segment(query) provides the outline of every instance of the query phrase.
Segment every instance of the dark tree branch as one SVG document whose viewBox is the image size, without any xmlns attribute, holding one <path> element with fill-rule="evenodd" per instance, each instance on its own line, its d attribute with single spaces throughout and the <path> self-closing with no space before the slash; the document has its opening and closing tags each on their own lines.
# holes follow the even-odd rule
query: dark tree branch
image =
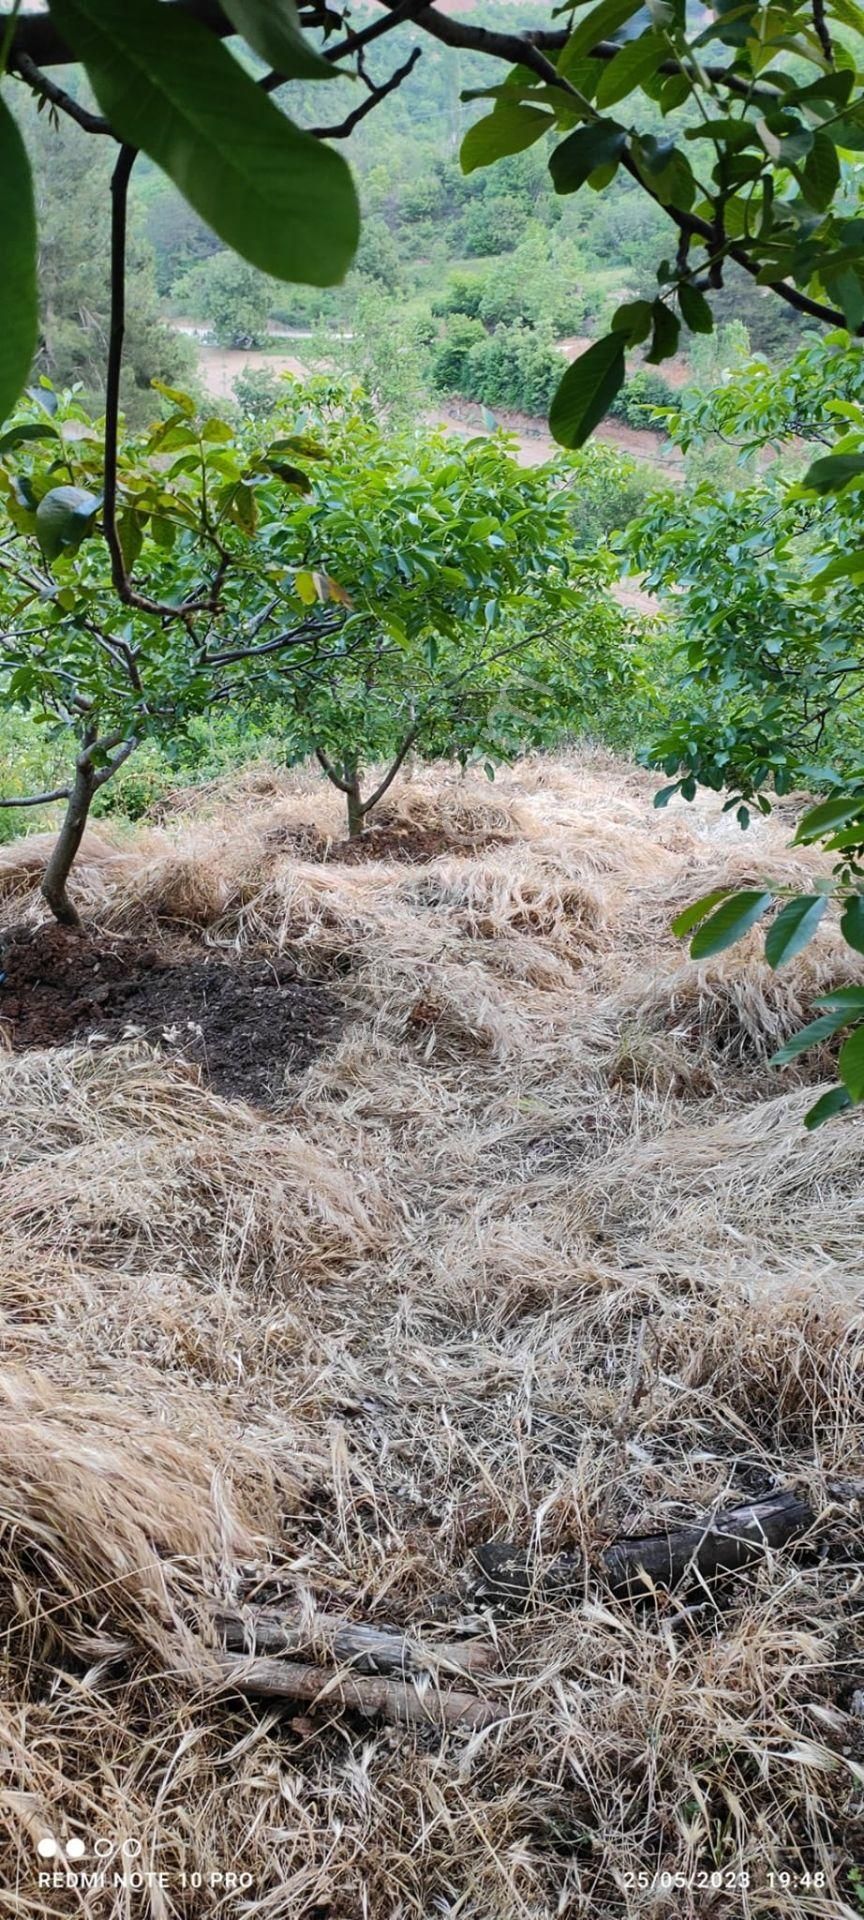
<svg viewBox="0 0 864 1920">
<path fill-rule="evenodd" d="M 418 719 L 404 739 L 396 757 L 386 775 L 376 789 L 362 805 L 361 810 L 364 816 L 374 808 L 386 794 L 401 768 L 408 753 L 416 740 L 421 724 Z"/>
<path fill-rule="evenodd" d="M 250 644 L 216 654 L 206 653 L 201 654 L 201 664 L 211 668 L 230 665 L 242 660 L 257 659 L 312 641 L 319 637 L 326 637 L 339 631 L 342 622 L 337 620 L 329 623 L 308 622 L 276 636 L 269 641 L 258 645 Z"/>
<path fill-rule="evenodd" d="M 10 66 L 37 95 L 75 122 L 85 131 L 91 134 L 113 136 L 109 122 L 80 105 L 71 95 L 41 71 L 26 51 L 20 51 L 12 56 Z"/>
<path fill-rule="evenodd" d="M 0 808 L 6 809 L 36 807 L 71 798 L 69 786 L 38 795 L 16 798 L 0 798 Z"/>
<path fill-rule="evenodd" d="M 413 49 L 408 59 L 392 73 L 389 79 L 379 86 L 372 86 L 367 98 L 338 125 L 309 129 L 319 139 L 334 139 L 348 137 L 358 124 L 386 97 L 398 88 L 411 72 L 423 53 L 419 46 Z"/>
<path fill-rule="evenodd" d="M 316 746 L 314 750 L 314 754 L 327 777 L 340 791 L 347 795 L 353 791 L 352 785 L 341 777 L 323 750 Z"/>
<path fill-rule="evenodd" d="M 219 560 L 209 591 L 176 604 L 156 601 L 134 589 L 127 567 L 117 524 L 118 458 L 121 377 L 126 324 L 126 254 L 129 185 L 138 150 L 123 144 L 112 176 L 111 261 L 111 301 L 108 362 L 107 366 L 104 459 L 103 527 L 110 554 L 114 589 L 124 605 L 172 620 L 188 618 L 197 612 L 217 612 L 230 557 L 217 541 Z"/>
</svg>

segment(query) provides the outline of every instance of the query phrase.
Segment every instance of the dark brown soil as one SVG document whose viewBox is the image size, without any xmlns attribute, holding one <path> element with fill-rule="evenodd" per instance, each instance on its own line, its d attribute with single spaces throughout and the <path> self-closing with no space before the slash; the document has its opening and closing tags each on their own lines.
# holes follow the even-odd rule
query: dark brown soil
<svg viewBox="0 0 864 1920">
<path fill-rule="evenodd" d="M 325 864 L 355 864 L 378 860 L 411 864 L 425 864 L 436 858 L 464 854 L 476 854 L 488 848 L 512 843 L 512 836 L 489 832 L 463 836 L 441 830 L 410 825 L 386 825 L 369 827 L 357 840 L 329 838 L 310 824 L 302 823 L 295 826 L 275 826 L 267 835 L 268 848 L 295 853 L 298 859 Z"/>
<path fill-rule="evenodd" d="M 143 947 L 131 938 L 106 939 L 51 926 L 14 928 L 0 934 L 0 1025 L 16 1051 L 62 1046 L 72 1041 L 113 1042 L 140 1037 L 169 1055 L 201 1065 L 206 1082 L 220 1093 L 267 1105 L 280 1095 L 286 1071 L 302 1070 L 337 1034 L 344 1016 L 338 1003 L 320 987 L 302 981 L 290 961 L 248 961 L 195 949 Z"/>
</svg>

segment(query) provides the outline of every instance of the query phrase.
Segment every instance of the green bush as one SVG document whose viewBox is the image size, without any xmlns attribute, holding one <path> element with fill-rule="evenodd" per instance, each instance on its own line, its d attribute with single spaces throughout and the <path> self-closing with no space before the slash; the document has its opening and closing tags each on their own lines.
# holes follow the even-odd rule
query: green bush
<svg viewBox="0 0 864 1920">
<path fill-rule="evenodd" d="M 634 428 L 662 429 L 662 422 L 655 417 L 654 408 L 675 408 L 678 403 L 678 395 L 661 374 L 651 369 L 640 369 L 628 379 L 609 409 L 611 416 Z"/>
</svg>

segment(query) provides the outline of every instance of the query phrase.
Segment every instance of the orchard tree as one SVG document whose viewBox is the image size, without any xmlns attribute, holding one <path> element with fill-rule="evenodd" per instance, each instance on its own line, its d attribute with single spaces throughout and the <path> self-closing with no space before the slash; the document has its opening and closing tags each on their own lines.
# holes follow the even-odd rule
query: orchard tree
<svg viewBox="0 0 864 1920">
<path fill-rule="evenodd" d="M 484 758 L 490 765 L 531 745 L 548 744 L 585 725 L 632 666 L 629 631 L 608 590 L 610 562 L 576 555 L 567 467 L 520 469 L 504 437 L 460 442 L 427 432 L 423 438 L 384 432 L 361 393 L 333 386 L 326 412 L 333 416 L 326 460 L 315 464 L 309 493 L 259 536 L 288 571 L 311 619 L 330 626 L 328 675 L 304 675 L 278 655 L 273 663 L 273 692 L 284 686 L 298 750 L 314 753 L 328 778 L 346 797 L 349 836 L 358 836 L 410 752 Z M 383 774 L 370 788 L 363 776 L 370 765 L 384 762 Z"/>
<path fill-rule="evenodd" d="M 188 719 L 221 704 L 256 697 L 264 664 L 288 655 L 307 685 L 321 669 L 338 622 L 325 615 L 310 619 L 292 577 L 265 537 L 310 485 L 306 467 L 324 452 L 305 435 L 281 432 L 275 444 L 246 448 L 223 419 L 197 415 L 194 399 L 182 391 L 164 388 L 165 416 L 148 434 L 125 442 L 114 479 L 114 553 L 106 542 L 101 437 L 74 396 L 59 397 L 44 379 L 0 439 L 3 569 L 0 579 L 0 697 L 76 740 L 69 781 L 46 794 L 0 796 L 0 807 L 21 809 L 64 800 L 67 809 L 41 888 L 58 921 L 77 927 L 79 916 L 66 886 L 94 798 L 145 738 L 171 740 Z"/>
<path fill-rule="evenodd" d="M 864 350 L 840 332 L 803 348 L 781 372 L 755 360 L 710 396 L 692 396 L 668 425 L 682 447 L 731 438 L 748 461 L 747 483 L 734 492 L 703 483 L 688 501 L 662 495 L 628 532 L 629 556 L 652 590 L 672 594 L 681 668 L 674 721 L 655 742 L 649 759 L 663 767 L 669 782 L 656 793 L 655 804 L 694 799 L 699 785 L 728 794 L 724 804 L 746 829 L 753 811 L 771 812 L 772 796 L 813 788 L 826 796 L 804 813 L 794 838 L 801 845 L 820 844 L 836 856 L 833 877 L 804 896 L 771 887 L 718 890 L 687 908 L 674 925 L 698 960 L 725 949 L 765 919 L 765 956 L 774 967 L 790 959 L 813 937 L 833 899 L 839 904 L 842 935 L 856 952 L 864 952 L 864 552 L 860 506 L 864 484 Z M 821 1098 L 806 1118 L 811 1127 L 864 1097 L 864 989 L 845 985 L 818 1003 L 825 1010 L 779 1051 L 779 1065 L 834 1033 L 850 1028 L 839 1057 L 841 1083 Z M 786 457 L 752 476 L 750 457 L 768 447 Z M 807 463 L 800 442 L 832 448 Z"/>
</svg>

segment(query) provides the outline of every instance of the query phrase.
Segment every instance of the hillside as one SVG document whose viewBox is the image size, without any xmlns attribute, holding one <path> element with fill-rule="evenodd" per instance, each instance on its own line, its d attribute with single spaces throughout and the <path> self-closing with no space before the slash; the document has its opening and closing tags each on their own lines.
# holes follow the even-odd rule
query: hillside
<svg viewBox="0 0 864 1920">
<path fill-rule="evenodd" d="M 78 1044 L 1 1055 L 3 1264 L 4 1881 L 9 1912 L 329 1920 L 597 1916 L 855 1915 L 864 1768 L 860 1570 L 850 1478 L 860 1457 L 862 1119 L 811 1136 L 801 1124 L 828 1055 L 774 1078 L 766 1058 L 851 962 L 833 926 L 777 976 L 747 947 L 695 968 L 667 930 L 674 909 L 714 886 L 772 874 L 802 882 L 819 856 L 789 852 L 783 816 L 740 834 L 715 801 L 656 813 L 650 776 L 600 756 L 526 762 L 490 783 L 434 771 L 400 782 L 378 835 L 348 858 L 319 780 L 258 769 L 170 805 L 132 840 L 93 835 L 77 876 L 104 985 L 71 991 L 59 932 L 37 983 L 43 1040 L 78 1022 Z M 675 1585 L 611 1576 L 610 1541 L 705 1526 L 712 1511 L 775 1501 L 786 1489 L 808 1505 L 788 1545 L 752 1550 L 718 1588 L 690 1570 Z M 119 1019 L 108 954 L 122 975 L 129 941 L 163 983 L 157 1017 Z M 38 842 L 1 850 L 0 891 L 6 925 L 34 918 Z M 341 1620 L 412 1637 L 385 1681 L 351 1670 Z M 226 1070 L 215 974 L 240 982 Z M 487 1542 L 512 1542 L 511 1573 L 484 1584 L 476 1554 Z M 37 1038 L 23 1001 L 10 1013 L 5 986 L 7 1040 Z M 5 937 L 4 962 L 20 969 L 26 939 Z M 239 1073 L 257 1101 L 232 1097 Z"/>
</svg>

